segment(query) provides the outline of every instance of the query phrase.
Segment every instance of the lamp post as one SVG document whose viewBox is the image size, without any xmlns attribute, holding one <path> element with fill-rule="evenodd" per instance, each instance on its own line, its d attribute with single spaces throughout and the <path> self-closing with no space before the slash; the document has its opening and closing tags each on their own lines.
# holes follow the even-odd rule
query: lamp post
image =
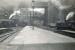
<svg viewBox="0 0 75 50">
<path fill-rule="evenodd" d="M 33 10 L 32 15 L 33 13 L 32 18 L 32 28 L 34 31 L 34 10 L 35 6 L 34 8 L 34 2 L 36 1 L 32 0 L 32 8 Z"/>
</svg>

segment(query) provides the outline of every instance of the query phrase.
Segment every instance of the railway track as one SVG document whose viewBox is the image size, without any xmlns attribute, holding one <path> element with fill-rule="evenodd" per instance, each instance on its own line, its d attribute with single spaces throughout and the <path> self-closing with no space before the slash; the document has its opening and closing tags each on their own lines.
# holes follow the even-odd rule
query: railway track
<svg viewBox="0 0 75 50">
<path fill-rule="evenodd" d="M 9 37 L 13 35 L 16 31 L 11 31 L 11 32 L 3 34 L 0 35 L 0 44 L 2 42 Z"/>
</svg>

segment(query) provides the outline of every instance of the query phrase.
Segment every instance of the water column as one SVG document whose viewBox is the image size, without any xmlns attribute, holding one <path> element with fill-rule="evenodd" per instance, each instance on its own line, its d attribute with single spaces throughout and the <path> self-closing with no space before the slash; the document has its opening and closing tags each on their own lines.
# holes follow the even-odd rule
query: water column
<svg viewBox="0 0 75 50">
<path fill-rule="evenodd" d="M 44 21 L 43 25 L 46 26 L 48 25 L 48 6 L 43 7 L 45 8 L 45 12 L 43 20 L 44 20 Z"/>
</svg>

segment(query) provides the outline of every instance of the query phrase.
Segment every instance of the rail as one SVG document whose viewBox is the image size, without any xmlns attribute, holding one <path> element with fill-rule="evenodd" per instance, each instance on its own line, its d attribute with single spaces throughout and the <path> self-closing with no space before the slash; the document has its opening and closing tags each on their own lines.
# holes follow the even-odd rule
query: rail
<svg viewBox="0 0 75 50">
<path fill-rule="evenodd" d="M 14 34 L 16 31 L 13 31 L 11 32 L 0 35 L 0 42 L 2 42 L 10 36 Z"/>
</svg>

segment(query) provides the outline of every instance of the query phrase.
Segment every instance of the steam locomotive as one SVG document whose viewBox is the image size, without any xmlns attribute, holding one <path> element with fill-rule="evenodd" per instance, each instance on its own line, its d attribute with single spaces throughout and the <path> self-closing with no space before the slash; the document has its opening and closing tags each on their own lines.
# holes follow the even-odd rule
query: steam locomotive
<svg viewBox="0 0 75 50">
<path fill-rule="evenodd" d="M 75 12 L 69 12 L 67 16 L 66 17 L 65 22 L 61 23 L 57 23 L 56 25 L 57 29 L 73 29 L 74 31 L 75 27 Z"/>
</svg>

